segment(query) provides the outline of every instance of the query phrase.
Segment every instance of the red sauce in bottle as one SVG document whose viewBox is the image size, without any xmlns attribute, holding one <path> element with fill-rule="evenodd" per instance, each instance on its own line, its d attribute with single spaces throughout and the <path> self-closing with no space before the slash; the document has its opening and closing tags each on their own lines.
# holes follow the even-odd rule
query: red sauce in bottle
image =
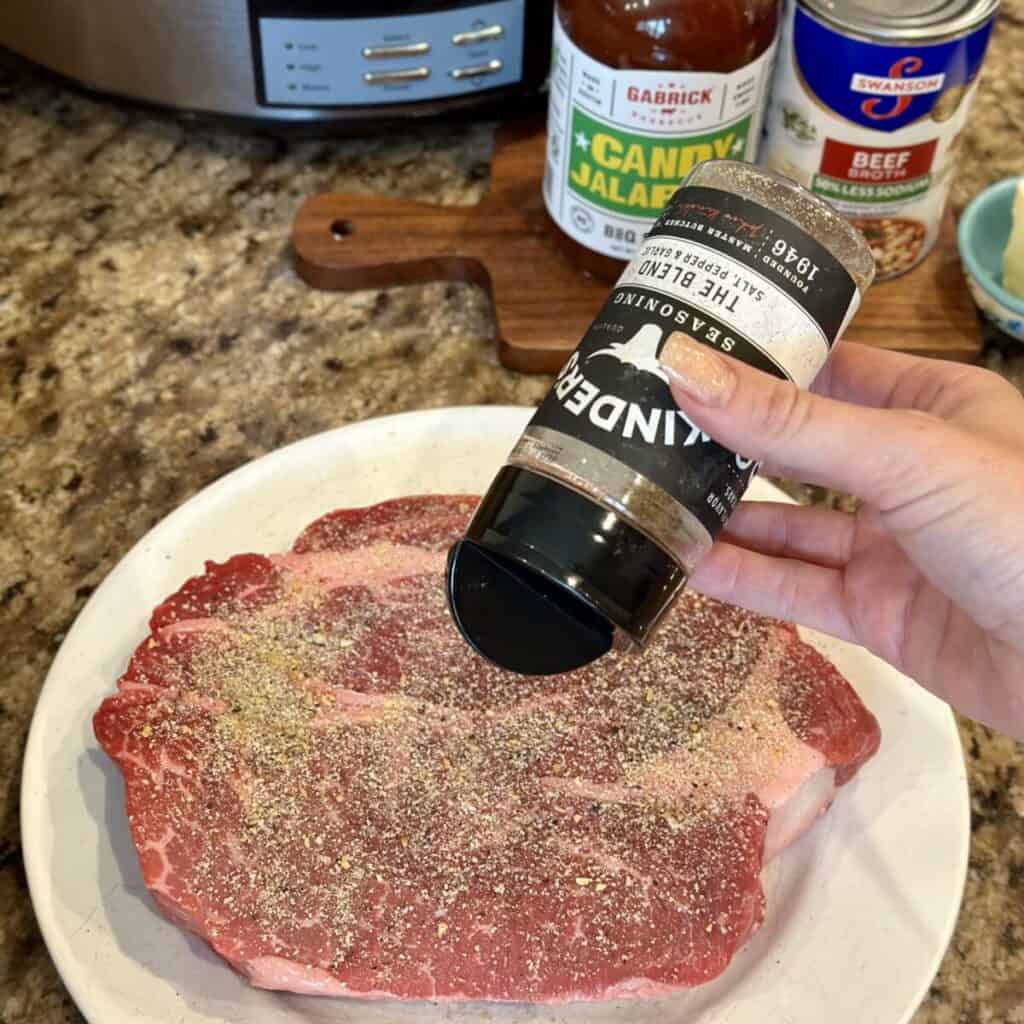
<svg viewBox="0 0 1024 1024">
<path fill-rule="evenodd" d="M 555 17 L 554 52 L 548 120 L 548 164 L 545 179 L 545 200 L 561 245 L 575 264 L 604 280 L 614 281 L 683 177 L 698 163 L 710 158 L 754 159 L 759 141 L 779 19 L 780 0 L 558 0 Z"/>
</svg>

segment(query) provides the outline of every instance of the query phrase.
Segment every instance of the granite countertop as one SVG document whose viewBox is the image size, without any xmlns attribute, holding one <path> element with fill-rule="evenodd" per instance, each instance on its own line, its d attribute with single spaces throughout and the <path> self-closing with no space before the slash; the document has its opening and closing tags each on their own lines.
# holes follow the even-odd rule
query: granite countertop
<svg viewBox="0 0 1024 1024">
<path fill-rule="evenodd" d="M 32 917 L 20 855 L 18 790 L 20 762 L 32 710 L 50 661 L 77 613 L 99 582 L 143 533 L 201 487 L 255 456 L 318 431 L 368 417 L 414 408 L 475 403 L 536 403 L 548 381 L 509 373 L 497 364 L 486 304 L 472 286 L 440 285 L 343 295 L 313 293 L 294 276 L 288 249 L 289 224 L 300 201 L 317 191 L 380 192 L 441 203 L 473 203 L 484 193 L 492 133 L 488 127 L 426 129 L 382 140 L 289 143 L 208 128 L 83 97 L 0 53 L 0 534 L 0 638 L 6 663 L 0 690 L 0 1023 L 82 1021 L 56 975 Z M 974 809 L 970 876 L 957 935 L 915 1024 L 1019 1024 L 1024 1021 L 1024 748 L 984 728 L 962 722 Z M 1007 0 L 969 136 L 955 202 L 960 205 L 985 183 L 1024 168 L 1024 0 Z M 989 352 L 992 367 L 1024 384 L 1024 360 Z"/>
</svg>

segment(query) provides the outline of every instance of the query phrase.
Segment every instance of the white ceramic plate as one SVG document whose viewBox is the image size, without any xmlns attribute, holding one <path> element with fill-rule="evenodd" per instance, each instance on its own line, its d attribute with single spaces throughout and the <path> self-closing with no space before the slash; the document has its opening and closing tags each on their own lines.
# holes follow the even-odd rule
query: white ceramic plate
<svg viewBox="0 0 1024 1024">
<path fill-rule="evenodd" d="M 120 776 L 93 739 L 90 716 L 103 697 L 112 691 L 130 653 L 145 634 L 149 610 L 211 558 L 222 559 L 239 551 L 283 551 L 308 522 L 331 509 L 423 492 L 479 492 L 487 485 L 528 418 L 528 409 L 464 408 L 421 412 L 371 421 L 310 438 L 251 463 L 207 488 L 153 529 L 118 565 L 84 608 L 55 660 L 36 710 L 25 761 L 22 812 L 24 854 L 35 908 L 46 942 L 72 995 L 92 1024 L 212 1024 L 218 1022 L 381 1024 L 392 1022 L 675 1022 L 691 1024 L 901 1024 L 911 1017 L 936 970 L 955 923 L 966 869 L 969 840 L 969 812 L 962 754 L 951 713 L 942 704 L 862 650 L 809 635 L 839 666 L 882 722 L 882 751 L 840 795 L 832 811 L 770 868 L 766 880 L 769 916 L 761 930 L 717 982 L 666 1001 L 557 1007 L 397 1004 L 287 996 L 252 990 L 203 945 L 161 918 L 146 894 L 124 817 Z M 755 483 L 753 496 L 785 498 L 767 484 Z"/>
</svg>

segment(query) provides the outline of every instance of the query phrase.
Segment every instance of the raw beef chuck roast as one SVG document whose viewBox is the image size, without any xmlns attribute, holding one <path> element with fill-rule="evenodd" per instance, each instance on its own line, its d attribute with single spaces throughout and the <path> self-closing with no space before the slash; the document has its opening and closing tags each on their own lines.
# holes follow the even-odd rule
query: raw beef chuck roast
<svg viewBox="0 0 1024 1024">
<path fill-rule="evenodd" d="M 118 687 L 95 714 L 95 735 L 124 774 L 127 813 L 146 884 L 165 915 L 202 936 L 229 964 L 256 986 L 316 994 L 448 1000 L 559 1001 L 649 996 L 708 981 L 720 973 L 762 918 L 761 865 L 810 825 L 880 742 L 877 723 L 835 669 L 785 625 L 692 595 L 685 596 L 643 657 L 609 656 L 593 666 L 562 677 L 526 678 L 505 673 L 475 656 L 448 619 L 443 588 L 444 553 L 468 522 L 475 498 L 427 496 L 332 513 L 311 525 L 284 556 L 239 555 L 190 580 L 153 612 L 150 635 L 136 650 Z"/>
</svg>

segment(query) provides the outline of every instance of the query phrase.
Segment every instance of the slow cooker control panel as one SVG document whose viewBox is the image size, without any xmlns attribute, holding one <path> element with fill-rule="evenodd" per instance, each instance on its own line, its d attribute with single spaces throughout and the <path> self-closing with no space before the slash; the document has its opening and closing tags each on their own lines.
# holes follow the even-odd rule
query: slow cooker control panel
<svg viewBox="0 0 1024 1024">
<path fill-rule="evenodd" d="M 291 16 L 253 11 L 253 29 L 261 103 L 271 106 L 326 107 L 403 103 L 454 97 L 518 83 L 523 75 L 524 20 L 525 0 L 498 0 L 494 2 L 429 12 L 373 17 Z M 268 9 L 280 11 L 280 4 L 267 5 Z"/>
</svg>

